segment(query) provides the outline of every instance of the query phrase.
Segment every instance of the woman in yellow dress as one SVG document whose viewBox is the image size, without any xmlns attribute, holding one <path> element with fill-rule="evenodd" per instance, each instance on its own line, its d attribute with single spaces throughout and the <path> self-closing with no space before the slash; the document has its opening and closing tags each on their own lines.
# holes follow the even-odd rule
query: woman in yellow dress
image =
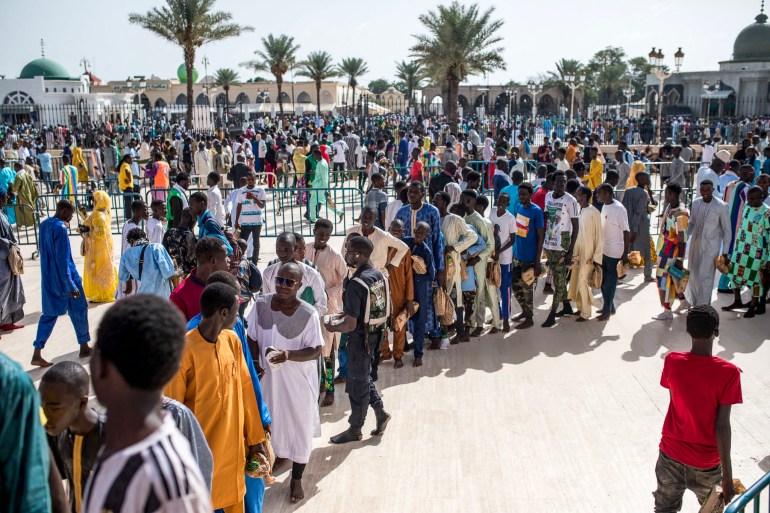
<svg viewBox="0 0 770 513">
<path fill-rule="evenodd" d="M 93 211 L 83 224 L 87 230 L 82 233 L 84 240 L 84 261 L 83 285 L 86 298 L 90 301 L 96 303 L 113 302 L 118 282 L 116 269 L 113 263 L 113 240 L 111 232 L 111 213 L 109 195 L 103 191 L 95 191 L 94 196 L 95 207 Z"/>
</svg>

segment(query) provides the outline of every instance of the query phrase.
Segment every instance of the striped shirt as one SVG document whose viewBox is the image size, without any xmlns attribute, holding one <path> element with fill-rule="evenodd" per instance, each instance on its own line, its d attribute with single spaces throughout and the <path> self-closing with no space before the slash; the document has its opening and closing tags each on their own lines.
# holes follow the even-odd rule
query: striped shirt
<svg viewBox="0 0 770 513">
<path fill-rule="evenodd" d="M 166 415 L 162 426 L 144 440 L 102 459 L 103 448 L 86 488 L 81 513 L 100 513 L 106 511 L 113 513 L 153 513 L 157 512 L 208 513 L 212 511 L 209 492 L 196 462 L 191 453 L 189 443 L 178 430 L 171 415 Z"/>
</svg>

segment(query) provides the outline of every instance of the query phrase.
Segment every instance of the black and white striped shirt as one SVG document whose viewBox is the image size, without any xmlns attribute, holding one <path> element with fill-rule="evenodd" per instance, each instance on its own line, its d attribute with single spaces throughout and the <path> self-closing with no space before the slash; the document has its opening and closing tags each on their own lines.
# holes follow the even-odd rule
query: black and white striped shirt
<svg viewBox="0 0 770 513">
<path fill-rule="evenodd" d="M 169 512 L 192 513 L 208 513 L 212 511 L 209 492 L 190 449 L 189 443 L 178 430 L 171 416 L 167 414 L 161 427 L 145 439 L 104 459 L 100 455 L 86 487 L 81 513 L 152 513 Z"/>
</svg>

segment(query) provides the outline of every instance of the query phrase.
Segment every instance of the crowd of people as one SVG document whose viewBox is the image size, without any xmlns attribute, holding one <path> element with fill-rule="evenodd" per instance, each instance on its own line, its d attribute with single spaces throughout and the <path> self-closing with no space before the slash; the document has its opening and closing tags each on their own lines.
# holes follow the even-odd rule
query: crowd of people
<svg viewBox="0 0 770 513">
<path fill-rule="evenodd" d="M 303 501 L 302 477 L 320 429 L 319 408 L 334 405 L 336 385 L 344 383 L 351 409 L 348 429 L 330 438 L 336 444 L 359 441 L 370 405 L 377 421 L 371 436 L 383 435 L 391 419 L 376 386 L 381 365 L 421 367 L 428 351 L 445 350 L 486 334 L 526 330 L 536 325 L 535 287 L 542 286 L 548 306 L 541 328 L 592 320 L 595 288 L 601 291 L 602 305 L 594 322 L 607 322 L 621 305 L 614 300 L 618 282 L 628 277 L 630 263 L 643 269 L 644 282 L 656 283 L 662 311 L 653 318 L 666 323 L 674 317 L 674 304 L 690 309 L 687 323 L 695 354 L 709 354 L 719 321 L 711 305 L 717 269 L 723 273 L 717 290 L 735 295 L 724 311 L 744 310 L 743 319 L 764 314 L 770 277 L 770 181 L 767 136 L 761 132 L 735 153 L 706 145 L 698 156 L 685 138 L 673 147 L 663 195 L 656 195 L 642 159 L 621 139 L 614 155 L 603 155 L 599 138 L 577 131 L 566 134 L 564 146 L 547 138 L 535 149 L 529 148 L 526 135 L 499 128 L 483 137 L 480 125 L 447 136 L 440 152 L 429 119 L 396 131 L 387 124 L 371 134 L 344 123 L 252 127 L 231 140 L 219 133 L 200 138 L 130 140 L 121 158 L 100 177 L 114 173 L 121 191 L 135 191 L 137 175 L 151 179 L 151 205 L 128 194 L 118 266 L 111 234 L 113 222 L 108 192 L 97 190 L 89 213 L 72 190 L 91 178 L 74 171 L 58 181 L 61 196 L 55 214 L 39 223 L 42 305 L 31 364 L 48 368 L 39 391 L 51 453 L 38 432 L 31 467 L 12 511 L 38 511 L 36 504 L 68 502 L 61 511 L 158 511 L 183 505 L 186 511 L 259 511 L 273 465 L 291 464 L 290 501 Z M 697 419 L 717 426 L 717 435 L 697 435 L 701 447 L 693 458 L 691 430 L 672 412 L 664 428 L 656 505 L 661 511 L 680 500 L 684 490 L 660 479 L 665 466 L 687 465 L 701 469 L 724 465 L 703 477 L 732 492 L 728 450 L 715 440 L 730 412 L 719 407 L 718 422 L 704 413 Z M 262 264 L 260 236 L 267 194 L 256 178 L 267 170 L 276 182 L 288 177 L 313 188 L 303 207 L 314 237 L 307 241 L 300 232 L 282 232 L 275 240 L 276 259 Z M 0 213 L 0 231 L 0 330 L 20 330 L 25 300 L 13 227 L 19 220 Z M 346 231 L 341 251 L 331 241 L 338 220 L 319 216 L 324 191 L 333 183 L 330 166 L 341 184 L 352 179 L 367 194 L 356 225 Z M 91 381 L 101 408 L 88 404 L 88 375 L 78 362 L 49 363 L 42 353 L 59 317 L 66 313 L 73 323 L 81 357 L 91 356 Z M 668 356 L 662 384 L 672 390 L 672 408 L 692 409 L 691 396 L 675 401 L 691 367 Z M 722 371 L 717 381 L 731 384 L 720 406 L 740 402 L 740 385 L 731 365 L 708 360 Z M 114 302 L 99 325 L 93 349 L 90 345 L 88 303 Z M 76 215 L 85 263 L 82 275 L 74 261 L 68 227 Z M 522 155 L 538 160 L 535 177 L 524 176 Z M 24 420 L 32 425 L 37 397 L 27 399 Z M 188 193 L 192 180 L 206 181 L 208 191 Z M 226 198 L 218 187 L 225 180 L 238 185 Z M 0 190 L 2 206 L 9 200 L 9 181 Z M 683 163 L 703 162 L 693 177 Z M 651 240 L 651 224 L 658 224 L 658 241 Z M 689 183 L 694 183 L 696 198 L 689 204 Z M 750 290 L 750 303 L 742 302 L 742 289 Z"/>
</svg>

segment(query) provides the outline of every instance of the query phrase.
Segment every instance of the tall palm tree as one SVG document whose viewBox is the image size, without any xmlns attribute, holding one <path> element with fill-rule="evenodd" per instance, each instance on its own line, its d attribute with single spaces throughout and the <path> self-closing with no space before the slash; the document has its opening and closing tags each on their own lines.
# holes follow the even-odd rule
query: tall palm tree
<svg viewBox="0 0 770 513">
<path fill-rule="evenodd" d="M 447 86 L 446 111 L 450 123 L 457 124 L 457 104 L 459 84 L 469 76 L 506 68 L 502 47 L 496 45 L 502 41 L 499 31 L 503 24 L 503 20 L 493 20 L 494 6 L 480 13 L 478 4 L 466 6 L 454 0 L 449 6 L 439 5 L 436 10 L 419 16 L 420 21 L 428 33 L 414 36 L 417 42 L 410 50 L 417 61 L 430 69 L 439 70 Z"/>
<path fill-rule="evenodd" d="M 239 64 L 257 71 L 269 71 L 275 78 L 277 86 L 280 115 L 282 119 L 284 115 L 282 92 L 283 77 L 294 65 L 296 61 L 296 53 L 300 46 L 294 43 L 294 38 L 283 34 L 276 37 L 270 34 L 266 38 L 262 38 L 262 42 L 263 48 L 254 52 L 258 57 L 258 59 Z M 292 97 L 292 102 L 296 101 Z"/>
<path fill-rule="evenodd" d="M 224 109 L 225 115 L 225 122 L 227 122 L 230 104 L 229 91 L 231 86 L 238 85 L 239 81 L 238 73 L 232 69 L 228 68 L 223 68 L 216 71 L 214 79 L 214 84 L 224 90 L 225 96 L 225 105 Z"/>
<path fill-rule="evenodd" d="M 412 105 L 414 91 L 421 88 L 425 75 L 423 68 L 419 62 L 413 61 L 403 61 L 396 63 L 396 77 L 402 81 L 407 91 L 408 106 Z"/>
<path fill-rule="evenodd" d="M 365 62 L 362 58 L 343 58 L 338 68 L 340 74 L 348 77 L 348 86 L 350 86 L 352 90 L 352 101 L 351 105 L 355 108 L 355 91 L 359 81 L 357 79 L 368 72 L 368 68 Z"/>
<path fill-rule="evenodd" d="M 548 76 L 547 81 L 550 86 L 559 88 L 562 94 L 562 99 L 565 104 L 567 104 L 571 90 L 567 85 L 568 81 L 566 79 L 567 75 L 571 75 L 575 78 L 583 69 L 582 63 L 575 59 L 567 59 L 563 58 L 555 63 L 556 70 L 548 72 Z"/>
<path fill-rule="evenodd" d="M 327 52 L 323 51 L 317 51 L 309 54 L 306 60 L 300 63 L 301 68 L 297 74 L 312 79 L 315 83 L 317 95 L 317 114 L 320 118 L 321 113 L 320 102 L 321 83 L 325 80 L 339 76 L 339 71 L 333 64 L 331 55 Z"/>
<path fill-rule="evenodd" d="M 204 44 L 240 35 L 242 32 L 252 31 L 253 27 L 240 25 L 232 22 L 232 14 L 224 11 L 213 11 L 215 0 L 165 0 L 165 6 L 155 7 L 143 14 L 137 13 L 130 13 L 128 18 L 130 23 L 136 24 L 164 39 L 180 46 L 183 50 L 187 81 L 187 101 L 186 124 L 188 128 L 192 128 L 193 92 L 192 81 L 196 50 Z"/>
</svg>

